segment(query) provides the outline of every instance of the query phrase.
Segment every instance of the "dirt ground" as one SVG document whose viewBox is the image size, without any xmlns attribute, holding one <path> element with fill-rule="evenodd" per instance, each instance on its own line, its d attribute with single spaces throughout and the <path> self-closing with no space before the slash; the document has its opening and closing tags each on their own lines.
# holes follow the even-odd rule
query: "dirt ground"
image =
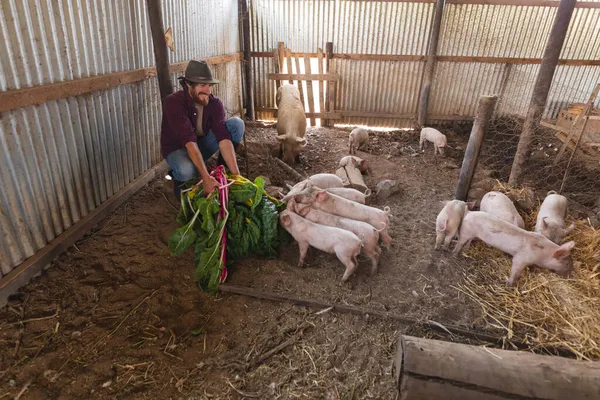
<svg viewBox="0 0 600 400">
<path fill-rule="evenodd" d="M 158 179 L 149 184 L 54 262 L 48 270 L 25 287 L 0 312 L 0 398 L 43 399 L 101 398 L 222 399 L 260 398 L 265 399 L 393 399 L 397 397 L 391 368 L 399 333 L 440 338 L 417 325 L 409 326 L 372 317 L 328 312 L 318 314 L 313 309 L 225 294 L 210 298 L 193 284 L 193 254 L 172 257 L 160 237 L 161 230 L 174 220 L 176 213 L 169 181 Z M 419 154 L 417 132 L 372 132 L 369 146 L 358 154 L 369 161 L 372 171 L 364 178 L 371 189 L 382 179 L 399 180 L 401 192 L 381 202 L 370 199 L 370 206 L 391 208 L 390 233 L 394 241 L 391 250 L 383 252 L 378 274 L 370 278 L 368 260 L 362 260 L 356 274 L 342 284 L 343 267 L 334 256 L 310 249 L 305 268 L 297 268 L 298 246 L 294 243 L 281 247 L 279 260 L 249 258 L 231 268 L 228 283 L 276 294 L 344 304 L 449 324 L 482 329 L 478 308 L 453 288 L 471 266 L 466 259 L 434 251 L 435 219 L 444 201 L 453 197 L 467 137 L 445 129 L 450 145 L 448 157 L 435 161 L 432 146 L 423 154 Z M 311 127 L 298 170 L 307 175 L 322 172 L 334 172 L 341 157 L 347 154 L 347 130 Z M 275 146 L 274 128 L 248 128 L 249 177 L 268 176 L 278 187 L 295 181 L 270 159 L 270 147 Z M 446 336 L 444 340 L 466 340 Z"/>
</svg>

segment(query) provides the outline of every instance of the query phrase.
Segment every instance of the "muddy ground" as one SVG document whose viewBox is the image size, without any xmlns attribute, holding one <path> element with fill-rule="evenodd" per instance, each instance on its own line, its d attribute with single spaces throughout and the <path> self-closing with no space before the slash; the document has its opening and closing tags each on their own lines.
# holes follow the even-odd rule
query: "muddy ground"
<svg viewBox="0 0 600 400">
<path fill-rule="evenodd" d="M 103 398 L 162 399 L 233 399 L 250 398 L 273 399 L 395 399 L 396 393 L 391 367 L 399 333 L 442 338 L 416 324 L 408 325 L 369 316 L 326 312 L 318 315 L 314 309 L 226 294 L 211 298 L 194 286 L 192 253 L 173 258 L 161 239 L 161 230 L 175 219 L 176 212 L 169 182 L 161 178 L 150 183 L 53 263 L 52 267 L 21 290 L 0 313 L 0 398 L 44 399 Z M 369 161 L 372 172 L 364 178 L 371 189 L 382 179 L 398 179 L 402 191 L 384 201 L 371 200 L 371 206 L 391 208 L 392 249 L 383 253 L 377 276 L 369 277 L 369 260 L 362 260 L 358 272 L 345 283 L 341 282 L 343 267 L 334 256 L 310 249 L 306 268 L 297 268 L 298 250 L 296 242 L 281 248 L 279 260 L 249 258 L 231 268 L 227 282 L 269 293 L 338 303 L 482 330 L 478 308 L 453 288 L 470 268 L 468 260 L 433 250 L 435 235 L 434 222 L 444 200 L 453 198 L 467 136 L 446 130 L 450 147 L 446 159 L 435 160 L 430 146 L 424 155 L 418 152 L 418 133 L 405 131 L 372 132 L 369 146 L 358 154 Z M 320 172 L 334 172 L 340 158 L 347 154 L 347 130 L 312 127 L 297 170 L 307 175 Z M 248 128 L 249 178 L 264 174 L 278 187 L 295 181 L 270 159 L 270 148 L 276 144 L 274 128 Z M 443 340 L 467 340 L 453 335 Z"/>
</svg>

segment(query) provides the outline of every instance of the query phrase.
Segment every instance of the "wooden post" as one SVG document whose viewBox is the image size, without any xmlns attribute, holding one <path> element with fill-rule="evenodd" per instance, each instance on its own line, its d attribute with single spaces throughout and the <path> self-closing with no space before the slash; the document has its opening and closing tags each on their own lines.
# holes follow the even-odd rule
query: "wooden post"
<svg viewBox="0 0 600 400">
<path fill-rule="evenodd" d="M 576 2 L 576 0 L 560 0 L 560 2 L 545 50 L 534 87 L 532 96 L 526 118 L 520 138 L 513 163 L 508 183 L 512 186 L 517 186 L 520 182 L 524 164 L 531 145 L 533 135 L 539 124 L 545 107 L 552 81 L 563 45 Z"/>
<path fill-rule="evenodd" d="M 240 17 L 241 21 L 240 25 L 242 28 L 242 38 L 244 58 L 243 67 L 246 99 L 245 97 L 246 107 L 246 115 L 249 120 L 254 121 L 255 119 L 254 103 L 253 80 L 251 57 L 250 38 L 250 26 L 249 13 L 246 0 L 239 0 Z"/>
<path fill-rule="evenodd" d="M 455 197 L 458 200 L 466 201 L 471 182 L 478 160 L 480 150 L 489 121 L 491 118 L 497 100 L 497 96 L 481 96 L 479 102 L 477 113 L 468 142 L 463 161 Z"/>
<path fill-rule="evenodd" d="M 554 356 L 540 355 L 524 352 L 495 349 L 407 336 L 401 336 L 397 345 L 397 351 L 394 367 L 396 382 L 401 400 L 426 399 L 464 400 L 539 399 L 553 400 L 564 399 L 589 399 L 598 398 L 598 382 L 600 375 L 600 363 L 581 361 Z"/>
<path fill-rule="evenodd" d="M 167 48 L 164 35 L 164 28 L 162 18 L 161 0 L 147 0 L 147 5 L 153 44 L 160 93 L 161 95 L 161 99 L 173 93 L 173 87 L 170 75 Z"/>
<path fill-rule="evenodd" d="M 427 59 L 422 82 L 421 92 L 419 104 L 418 119 L 419 127 L 425 126 L 427 119 L 427 115 L 429 100 L 431 86 L 433 78 L 433 74 L 435 69 L 437 49 L 440 33 L 441 24 L 442 20 L 445 3 L 445 0 L 436 0 L 434 19 L 432 23 L 432 28 L 427 55 Z"/>
<path fill-rule="evenodd" d="M 327 88 L 326 99 L 324 107 L 325 112 L 334 113 L 334 87 L 335 83 L 330 81 L 326 82 Z M 326 73 L 331 73 L 331 61 L 333 57 L 333 42 L 326 42 Z M 328 127 L 332 126 L 332 120 L 326 119 L 323 125 Z"/>
</svg>

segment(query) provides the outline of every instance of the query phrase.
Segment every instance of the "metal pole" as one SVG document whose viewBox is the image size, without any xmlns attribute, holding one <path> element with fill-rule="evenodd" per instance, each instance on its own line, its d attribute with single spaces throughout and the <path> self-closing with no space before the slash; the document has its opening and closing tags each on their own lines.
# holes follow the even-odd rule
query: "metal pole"
<svg viewBox="0 0 600 400">
<path fill-rule="evenodd" d="M 157 74 L 161 99 L 173 93 L 173 85 L 170 77 L 168 56 L 167 52 L 167 48 L 164 36 L 164 28 L 162 18 L 161 0 L 147 0 L 147 5 L 151 31 L 154 50 Z"/>
<path fill-rule="evenodd" d="M 481 147 L 489 122 L 493 114 L 494 108 L 497 100 L 497 96 L 481 96 L 479 102 L 477 113 L 469 139 L 465 153 L 457 187 L 455 199 L 465 201 L 467 197 L 470 186 L 478 160 Z"/>
<path fill-rule="evenodd" d="M 573 12 L 576 4 L 576 0 L 560 0 L 560 2 L 540 66 L 526 118 L 520 138 L 513 163 L 508 184 L 512 186 L 517 186 L 520 182 L 524 164 L 531 145 L 533 135 L 540 122 L 547 100 L 552 81 Z"/>
<path fill-rule="evenodd" d="M 420 99 L 419 103 L 418 118 L 419 127 L 423 127 L 427 121 L 427 116 L 430 92 L 436 61 L 436 57 L 441 25 L 445 3 L 445 0 L 437 0 L 436 2 L 435 11 L 427 57 L 423 78 Z"/>
</svg>

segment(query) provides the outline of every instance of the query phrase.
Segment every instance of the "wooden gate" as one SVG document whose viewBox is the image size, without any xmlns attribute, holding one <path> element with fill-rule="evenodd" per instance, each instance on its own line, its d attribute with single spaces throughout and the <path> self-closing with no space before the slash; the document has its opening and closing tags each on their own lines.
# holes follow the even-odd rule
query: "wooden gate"
<svg viewBox="0 0 600 400">
<path fill-rule="evenodd" d="M 275 81 L 277 89 L 286 81 L 297 86 L 300 93 L 300 98 L 305 107 L 306 114 L 311 126 L 316 126 L 316 118 L 322 118 L 324 126 L 332 126 L 332 120 L 341 119 L 341 114 L 335 112 L 335 101 L 337 88 L 340 77 L 337 73 L 329 72 L 331 56 L 331 50 L 324 54 L 321 48 L 317 49 L 316 58 L 318 62 L 318 73 L 313 73 L 311 69 L 311 55 L 305 54 L 301 57 L 287 48 L 280 42 L 274 53 L 275 73 L 269 73 L 269 80 Z M 313 87 L 313 81 L 318 81 L 318 93 L 316 93 L 320 110 L 316 112 L 315 91 Z M 273 111 L 276 116 L 276 109 L 257 108 L 257 111 Z M 304 73 L 300 73 L 302 63 L 304 67 Z M 303 83 L 306 82 L 306 93 Z M 284 66 L 287 71 L 283 74 Z"/>
</svg>

